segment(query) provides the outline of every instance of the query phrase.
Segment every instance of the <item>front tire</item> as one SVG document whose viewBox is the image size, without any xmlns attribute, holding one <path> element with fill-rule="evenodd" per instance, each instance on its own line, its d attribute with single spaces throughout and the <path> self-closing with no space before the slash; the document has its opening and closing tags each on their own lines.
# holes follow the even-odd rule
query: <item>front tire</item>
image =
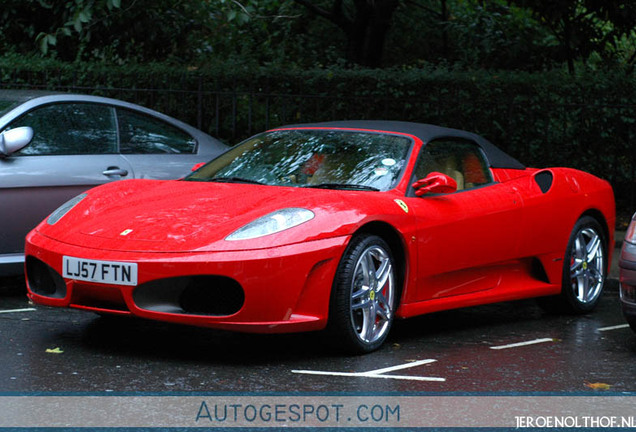
<svg viewBox="0 0 636 432">
<path fill-rule="evenodd" d="M 573 229 L 567 246 L 563 268 L 562 289 L 559 296 L 544 298 L 540 304 L 550 311 L 555 310 L 579 314 L 588 313 L 595 308 L 601 297 L 606 277 L 607 265 L 607 243 L 600 225 L 593 217 L 584 216 L 578 220 Z"/>
<path fill-rule="evenodd" d="M 385 341 L 393 322 L 397 291 L 396 268 L 390 247 L 383 239 L 375 235 L 363 234 L 354 237 L 345 251 L 337 270 L 331 292 L 328 327 L 337 345 L 349 352 L 359 354 L 371 352 L 379 348 Z"/>
</svg>

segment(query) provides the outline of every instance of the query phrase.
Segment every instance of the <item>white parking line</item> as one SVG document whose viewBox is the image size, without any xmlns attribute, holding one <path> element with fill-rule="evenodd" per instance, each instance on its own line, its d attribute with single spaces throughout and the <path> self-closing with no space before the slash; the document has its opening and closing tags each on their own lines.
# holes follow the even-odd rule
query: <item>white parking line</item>
<svg viewBox="0 0 636 432">
<path fill-rule="evenodd" d="M 23 312 L 34 311 L 37 309 L 33 308 L 24 308 L 22 309 L 4 310 L 0 310 L 0 313 L 12 313 Z"/>
<path fill-rule="evenodd" d="M 315 375 L 339 376 L 358 377 L 375 378 L 394 379 L 418 381 L 428 381 L 443 382 L 447 380 L 445 378 L 433 377 L 410 376 L 390 375 L 384 375 L 388 372 L 410 368 L 436 362 L 434 359 L 427 359 L 408 363 L 365 372 L 339 372 L 323 371 L 301 370 L 292 370 L 291 373 Z"/>
<path fill-rule="evenodd" d="M 549 342 L 553 342 L 555 340 L 552 338 L 540 338 L 542 339 L 537 339 L 530 341 L 515 343 L 506 345 L 489 347 L 491 348 L 489 349 L 498 350 L 512 348 L 513 348 L 530 345 L 541 343 Z"/>
<path fill-rule="evenodd" d="M 598 331 L 607 331 L 619 329 L 627 328 L 630 326 L 627 324 L 621 324 L 623 325 L 618 325 L 600 328 L 599 327 Z"/>
<path fill-rule="evenodd" d="M 397 370 L 405 369 L 415 367 L 422 365 L 436 362 L 436 359 L 425 359 L 427 360 L 422 360 L 403 364 L 376 370 L 365 372 L 362 374 L 367 374 L 376 375 Z"/>
</svg>

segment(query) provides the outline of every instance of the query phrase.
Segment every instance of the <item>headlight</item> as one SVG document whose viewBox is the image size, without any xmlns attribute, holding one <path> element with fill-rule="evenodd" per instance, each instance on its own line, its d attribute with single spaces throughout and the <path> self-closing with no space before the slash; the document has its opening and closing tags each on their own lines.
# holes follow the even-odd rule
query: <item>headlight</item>
<svg viewBox="0 0 636 432">
<path fill-rule="evenodd" d="M 229 235 L 226 239 L 228 241 L 252 239 L 272 234 L 297 226 L 314 218 L 314 213 L 309 210 L 301 208 L 286 208 L 266 215 L 248 224 Z"/>
<path fill-rule="evenodd" d="M 636 244 L 636 215 L 635 213 L 632 217 L 632 218 L 626 233 L 625 238 L 624 240 L 630 243 L 635 244 Z"/>
<path fill-rule="evenodd" d="M 47 222 L 49 225 L 53 225 L 57 222 L 80 202 L 88 195 L 86 193 L 82 193 L 68 201 L 61 206 L 57 209 L 48 217 Z"/>
</svg>

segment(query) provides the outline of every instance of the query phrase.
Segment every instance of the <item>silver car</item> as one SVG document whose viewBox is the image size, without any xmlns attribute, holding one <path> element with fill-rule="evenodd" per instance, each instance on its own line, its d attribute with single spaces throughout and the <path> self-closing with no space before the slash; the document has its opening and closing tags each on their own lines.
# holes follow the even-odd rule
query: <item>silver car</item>
<svg viewBox="0 0 636 432">
<path fill-rule="evenodd" d="M 116 180 L 136 178 L 165 179 L 179 178 L 187 174 L 195 164 L 209 160 L 227 149 L 224 144 L 199 130 L 163 114 L 137 105 L 103 97 L 57 93 L 3 90 L 0 94 L 0 276 L 16 275 L 23 271 L 24 236 L 52 211 L 64 202 L 91 187 Z"/>
</svg>

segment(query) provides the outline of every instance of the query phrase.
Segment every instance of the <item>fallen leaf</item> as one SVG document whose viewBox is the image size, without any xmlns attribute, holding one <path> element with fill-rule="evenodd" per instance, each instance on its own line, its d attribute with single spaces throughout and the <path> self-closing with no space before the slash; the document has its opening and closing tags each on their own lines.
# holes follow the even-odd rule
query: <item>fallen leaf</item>
<svg viewBox="0 0 636 432">
<path fill-rule="evenodd" d="M 609 390 L 611 387 L 611 385 L 604 383 L 592 383 L 585 381 L 585 386 L 595 390 Z"/>
<path fill-rule="evenodd" d="M 63 350 L 62 350 L 58 347 L 57 347 L 53 349 L 46 349 L 46 353 L 56 354 L 60 354 L 64 352 Z"/>
</svg>

